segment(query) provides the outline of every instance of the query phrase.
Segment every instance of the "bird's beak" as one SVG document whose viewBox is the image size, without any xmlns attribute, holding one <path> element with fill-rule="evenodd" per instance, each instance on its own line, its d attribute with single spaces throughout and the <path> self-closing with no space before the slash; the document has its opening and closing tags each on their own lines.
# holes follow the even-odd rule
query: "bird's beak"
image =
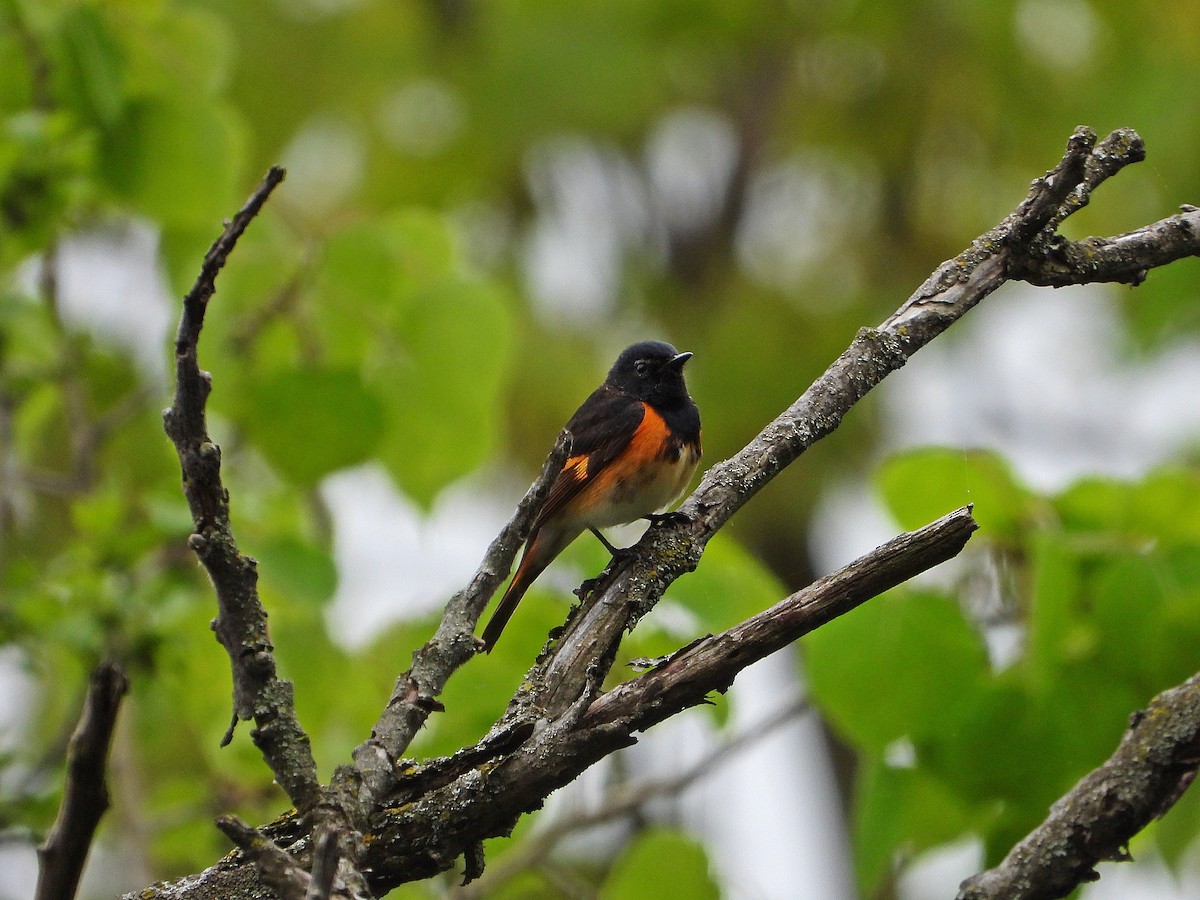
<svg viewBox="0 0 1200 900">
<path fill-rule="evenodd" d="M 669 368 L 681 369 L 686 362 L 694 355 L 690 352 L 683 352 L 674 356 L 667 362 L 666 367 Z"/>
</svg>

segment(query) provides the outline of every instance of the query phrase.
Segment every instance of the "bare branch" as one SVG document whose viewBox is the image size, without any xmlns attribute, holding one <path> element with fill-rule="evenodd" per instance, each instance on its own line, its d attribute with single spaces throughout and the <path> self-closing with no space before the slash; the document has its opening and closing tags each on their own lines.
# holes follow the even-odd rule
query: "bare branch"
<svg viewBox="0 0 1200 900">
<path fill-rule="evenodd" d="M 1077 284 L 1117 282 L 1136 286 L 1144 281 L 1149 270 L 1184 258 L 1200 256 L 1200 210 L 1189 207 L 1181 213 L 1127 233 L 1107 238 L 1091 237 L 1075 242 L 1059 237 L 1043 252 L 1014 260 L 1013 275 L 1034 285 L 1057 287 Z"/>
<path fill-rule="evenodd" d="M 253 720 L 257 726 L 251 735 L 279 784 L 301 811 L 313 807 L 321 790 L 308 738 L 296 718 L 291 682 L 277 678 L 272 646 L 267 629 L 266 613 L 258 597 L 256 562 L 238 550 L 230 522 L 229 499 L 220 477 L 220 449 L 207 435 L 205 409 L 212 378 L 198 367 L 197 346 L 209 298 L 215 293 L 215 280 L 238 239 L 285 175 L 283 169 L 274 167 L 207 252 L 198 279 L 185 297 L 175 344 L 176 389 L 173 406 L 164 412 L 164 426 L 175 447 L 181 464 L 183 489 L 193 516 L 194 531 L 188 542 L 208 572 L 217 594 L 218 614 L 213 623 L 214 631 L 229 655 L 233 676 L 234 720 Z M 232 737 L 232 726 L 225 742 Z"/>
<path fill-rule="evenodd" d="M 1129 860 L 1126 847 L 1131 839 L 1154 819 L 1166 813 L 1190 783 L 1200 764 L 1200 674 L 1154 698 L 1146 710 L 1135 713 L 1117 751 L 1100 767 L 1087 775 L 1067 794 L 1054 804 L 1047 819 L 1011 850 L 1002 863 L 963 882 L 957 900 L 1049 900 L 1068 896 L 1081 883 L 1099 879 L 1094 867 L 1100 862 Z"/>
<path fill-rule="evenodd" d="M 579 700 L 565 715 L 536 727 L 522 744 L 485 762 L 465 752 L 425 767 L 413 766 L 376 820 L 376 831 L 364 861 L 371 873 L 389 887 L 396 876 L 404 880 L 426 877 L 443 870 L 479 840 L 509 833 L 521 815 L 540 807 L 546 796 L 616 749 L 635 743 L 634 734 L 682 710 L 705 702 L 708 692 L 725 690 L 740 669 L 877 594 L 957 554 L 977 526 L 965 507 L 909 535 L 901 535 L 834 574 L 726 632 L 703 639 L 679 652 L 665 664 L 609 691 L 585 706 Z"/>
<path fill-rule="evenodd" d="M 97 826 L 110 804 L 105 775 L 106 764 L 117 714 L 130 684 L 122 669 L 113 661 L 104 661 L 93 671 L 80 719 L 70 741 L 66 782 L 62 803 L 51 831 L 38 849 L 39 874 L 35 895 L 36 900 L 68 900 L 75 895 Z"/>
<path fill-rule="evenodd" d="M 900 535 L 839 570 L 794 593 L 773 606 L 720 634 L 707 636 L 678 651 L 663 664 L 607 692 L 592 704 L 583 723 L 584 727 L 626 720 L 634 730 L 643 730 L 686 708 L 702 703 L 709 692 L 725 692 L 740 671 L 862 603 L 957 555 L 978 527 L 968 507 L 963 507 L 916 531 Z"/>
<path fill-rule="evenodd" d="M 332 893 L 340 856 L 336 833 L 326 830 L 317 839 L 313 857 L 311 879 L 306 894 L 305 900 L 329 900 Z"/>
<path fill-rule="evenodd" d="M 1104 181 L 1116 174 L 1129 164 L 1140 162 L 1145 159 L 1145 146 L 1140 136 L 1132 129 L 1120 127 L 1093 148 L 1086 160 L 1083 180 L 1062 203 L 1059 209 L 1050 219 L 1047 228 L 1054 231 L 1065 219 L 1089 203 L 1092 192 Z"/>
</svg>

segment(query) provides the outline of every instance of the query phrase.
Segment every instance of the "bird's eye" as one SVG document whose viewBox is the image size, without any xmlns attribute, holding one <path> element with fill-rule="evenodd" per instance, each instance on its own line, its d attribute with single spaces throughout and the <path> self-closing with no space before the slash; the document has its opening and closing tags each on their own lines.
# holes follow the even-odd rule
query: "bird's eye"
<svg viewBox="0 0 1200 900">
<path fill-rule="evenodd" d="M 639 360 L 634 364 L 635 373 L 639 376 L 645 376 L 650 370 L 649 362 L 645 360 Z"/>
</svg>

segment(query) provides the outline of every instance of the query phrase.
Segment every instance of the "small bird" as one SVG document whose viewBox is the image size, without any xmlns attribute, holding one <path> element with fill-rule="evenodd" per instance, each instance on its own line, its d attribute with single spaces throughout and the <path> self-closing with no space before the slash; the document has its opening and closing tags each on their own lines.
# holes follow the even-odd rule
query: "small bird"
<svg viewBox="0 0 1200 900">
<path fill-rule="evenodd" d="M 585 530 L 591 531 L 615 557 L 624 552 L 612 546 L 597 529 L 647 518 L 653 523 L 667 517 L 656 515 L 679 497 L 690 482 L 701 456 L 701 428 L 699 411 L 686 389 L 682 369 L 692 355 L 661 341 L 645 341 L 631 345 L 620 354 L 601 385 L 582 404 L 565 426 L 572 437 L 571 456 L 566 460 L 534 522 L 517 571 L 484 630 L 481 640 L 489 653 L 525 592 L 550 563 Z"/>
</svg>

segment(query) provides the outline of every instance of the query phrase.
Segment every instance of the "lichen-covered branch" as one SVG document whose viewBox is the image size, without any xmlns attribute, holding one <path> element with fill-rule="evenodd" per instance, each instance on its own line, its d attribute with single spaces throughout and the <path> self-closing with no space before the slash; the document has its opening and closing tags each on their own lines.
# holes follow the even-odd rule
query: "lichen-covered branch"
<svg viewBox="0 0 1200 900">
<path fill-rule="evenodd" d="M 1068 896 L 1079 884 L 1100 878 L 1095 869 L 1098 862 L 1128 860 L 1127 843 L 1154 819 L 1166 813 L 1190 783 L 1200 764 L 1200 674 L 1156 696 L 1145 710 L 1135 713 L 1115 753 L 1054 804 L 1047 819 L 1012 849 L 1000 864 L 963 882 L 957 900 L 1049 900 Z"/>
<path fill-rule="evenodd" d="M 172 406 L 164 412 L 164 425 L 180 460 L 184 493 L 192 513 L 194 530 L 188 542 L 210 575 L 219 607 L 212 628 L 229 655 L 233 677 L 233 721 L 225 741 L 229 740 L 238 719 L 256 723 L 252 737 L 281 787 L 301 811 L 313 807 L 321 794 L 309 740 L 296 718 L 291 683 L 277 677 L 272 645 L 267 631 L 267 617 L 258 596 L 256 562 L 239 551 L 231 527 L 228 496 L 220 477 L 220 448 L 207 436 L 206 401 L 211 389 L 211 377 L 199 368 L 197 348 L 208 302 L 215 292 L 215 279 L 243 232 L 284 177 L 284 170 L 273 167 L 206 254 L 198 279 L 185 297 L 175 344 L 176 389 Z"/>
<path fill-rule="evenodd" d="M 724 692 L 741 670 L 822 624 L 894 586 L 957 555 L 977 526 L 965 507 L 913 533 L 902 535 L 726 632 L 696 641 L 656 668 L 588 702 L 587 694 L 563 716 L 528 733 L 524 742 L 486 760 L 463 754 L 425 767 L 416 767 L 402 780 L 379 818 L 380 827 L 364 861 L 376 878 L 405 880 L 426 877 L 442 870 L 479 840 L 509 833 L 521 815 L 540 807 L 550 792 L 572 781 L 592 764 L 617 749 L 635 743 L 637 733 L 685 709 L 702 704 L 711 692 Z"/>
<path fill-rule="evenodd" d="M 272 888 L 282 900 L 305 900 L 311 883 L 311 875 L 296 865 L 291 855 L 262 833 L 235 816 L 228 815 L 217 818 L 216 825 L 254 864 L 264 882 Z"/>
<path fill-rule="evenodd" d="M 96 829 L 110 802 L 105 773 L 112 736 L 121 702 L 129 687 L 128 679 L 121 668 L 110 660 L 98 665 L 92 674 L 80 719 L 70 740 L 67 763 L 67 777 L 62 800 L 55 822 L 45 840 L 38 848 L 39 873 L 34 900 L 69 900 L 75 895 Z"/>
</svg>

